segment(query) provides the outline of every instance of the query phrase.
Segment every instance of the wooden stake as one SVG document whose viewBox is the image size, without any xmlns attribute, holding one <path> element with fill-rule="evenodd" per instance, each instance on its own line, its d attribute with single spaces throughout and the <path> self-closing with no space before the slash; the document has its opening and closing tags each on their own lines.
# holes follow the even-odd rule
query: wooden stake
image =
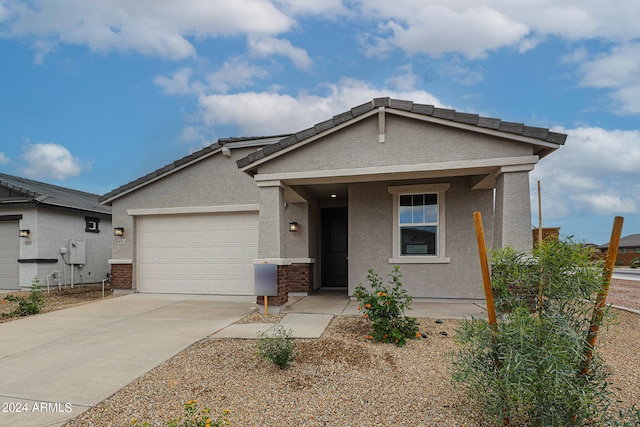
<svg viewBox="0 0 640 427">
<path fill-rule="evenodd" d="M 264 295 L 266 296 L 263 297 L 264 299 L 265 315 L 268 315 L 268 296 Z"/>
<path fill-rule="evenodd" d="M 488 263 L 485 239 L 483 228 L 481 213 L 479 212 L 474 212 L 474 221 L 477 241 L 485 295 L 489 323 L 491 326 L 492 332 L 491 337 L 493 342 L 494 336 L 493 334 L 495 330 L 497 322 L 493 294 L 491 286 L 491 278 Z M 505 408 L 505 415 L 503 418 L 503 426 L 510 426 L 510 419 L 507 414 L 507 409 Z M 495 356 L 494 361 L 497 370 L 501 371 L 501 361 Z"/>
<path fill-rule="evenodd" d="M 474 221 L 481 267 L 483 280 L 484 290 L 488 314 L 489 322 L 490 325 L 496 325 L 496 315 L 492 290 L 491 287 L 491 278 L 488 264 L 485 240 L 481 214 L 480 212 L 474 212 Z"/>
<path fill-rule="evenodd" d="M 602 287 L 597 296 L 587 338 L 588 344 L 585 365 L 581 373 L 587 374 L 595 345 L 599 329 L 599 325 L 604 315 L 604 308 L 608 294 L 612 275 L 615 265 L 624 217 L 615 217 L 604 269 L 604 275 Z"/>
<path fill-rule="evenodd" d="M 541 185 L 539 179 L 537 183 L 538 191 L 538 213 L 539 217 L 538 238 L 538 247 L 540 251 L 542 244 L 543 239 L 542 224 L 542 215 L 541 192 Z M 542 315 L 543 303 L 543 284 L 542 275 L 543 267 L 540 262 L 540 280 L 539 284 L 538 307 L 538 313 L 539 319 Z"/>
</svg>

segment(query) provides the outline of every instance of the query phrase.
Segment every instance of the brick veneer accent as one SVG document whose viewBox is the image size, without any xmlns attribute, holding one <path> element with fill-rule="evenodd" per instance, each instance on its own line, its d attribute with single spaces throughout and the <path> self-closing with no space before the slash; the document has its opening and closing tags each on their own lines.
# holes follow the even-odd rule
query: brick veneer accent
<svg viewBox="0 0 640 427">
<path fill-rule="evenodd" d="M 313 269 L 311 264 L 292 264 L 290 265 L 278 265 L 277 270 L 277 277 L 278 295 L 269 297 L 269 305 L 278 306 L 284 306 L 288 300 L 288 292 L 310 292 L 313 288 Z M 257 296 L 256 302 L 260 305 L 264 305 L 264 300 L 263 296 Z"/>
<path fill-rule="evenodd" d="M 288 283 L 288 288 L 289 292 L 309 292 L 313 290 L 313 271 L 312 264 L 293 264 L 285 267 L 287 267 L 286 279 Z"/>
<path fill-rule="evenodd" d="M 132 264 L 111 264 L 111 275 L 112 287 L 115 289 L 132 289 Z"/>
</svg>

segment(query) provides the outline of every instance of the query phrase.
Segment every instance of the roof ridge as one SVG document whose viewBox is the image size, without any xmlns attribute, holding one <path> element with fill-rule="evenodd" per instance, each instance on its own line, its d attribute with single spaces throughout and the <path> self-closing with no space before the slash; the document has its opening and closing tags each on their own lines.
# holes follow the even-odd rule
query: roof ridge
<svg viewBox="0 0 640 427">
<path fill-rule="evenodd" d="M 318 123 L 308 128 L 288 136 L 276 143 L 250 154 L 244 158 L 237 161 L 238 168 L 243 168 L 266 156 L 333 128 L 343 123 L 368 113 L 377 108 L 389 108 L 432 117 L 439 119 L 497 131 L 510 134 L 522 136 L 563 146 L 568 135 L 551 131 L 547 128 L 528 126 L 521 123 L 504 121 L 497 118 L 483 117 L 477 114 L 467 113 L 435 106 L 431 104 L 421 104 L 411 101 L 394 99 L 389 97 L 382 97 L 373 99 L 334 116 L 330 119 Z"/>
<path fill-rule="evenodd" d="M 26 191 L 35 197 L 46 196 L 46 193 L 37 192 L 28 188 L 17 185 L 9 181 L 6 181 L 2 179 L 3 176 L 12 179 L 16 180 L 18 182 L 34 183 L 34 184 L 51 188 L 63 191 L 69 191 L 86 195 L 91 196 L 99 196 L 99 194 L 91 193 L 80 190 L 75 189 L 58 185 L 21 177 L 0 173 L 0 184 L 5 183 L 17 189 L 19 188 Z"/>
</svg>

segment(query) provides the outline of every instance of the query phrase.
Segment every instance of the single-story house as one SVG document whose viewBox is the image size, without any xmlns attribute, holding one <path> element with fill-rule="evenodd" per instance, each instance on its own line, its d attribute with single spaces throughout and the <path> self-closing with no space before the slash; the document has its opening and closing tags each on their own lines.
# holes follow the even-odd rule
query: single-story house
<svg viewBox="0 0 640 427">
<path fill-rule="evenodd" d="M 617 260 L 626 266 L 630 265 L 632 260 L 640 256 L 640 234 L 632 234 L 621 238 L 618 247 Z M 600 253 L 606 254 L 608 251 L 609 243 L 597 246 Z"/>
<path fill-rule="evenodd" d="M 288 292 L 308 292 L 321 287 L 345 289 L 350 295 L 371 268 L 384 277 L 398 264 L 406 290 L 414 297 L 441 300 L 480 299 L 483 295 L 472 212 L 481 211 L 488 244 L 494 247 L 510 246 L 530 250 L 532 246 L 529 186 L 529 173 L 540 159 L 564 145 L 566 135 L 539 128 L 401 100 L 377 98 L 292 135 L 220 139 L 216 143 L 106 194 L 101 202 L 112 206 L 114 226 L 124 230 L 124 235 L 114 241 L 111 263 L 114 286 L 140 292 L 173 292 L 252 295 L 254 291 L 254 264 L 277 264 L 278 295 L 271 300 L 270 307 L 284 305 Z"/>
<path fill-rule="evenodd" d="M 97 283 L 104 279 L 110 270 L 108 262 L 112 245 L 111 207 L 100 204 L 98 195 L 0 173 L 0 289 L 28 289 L 36 276 L 42 285 L 66 284 Z"/>
</svg>

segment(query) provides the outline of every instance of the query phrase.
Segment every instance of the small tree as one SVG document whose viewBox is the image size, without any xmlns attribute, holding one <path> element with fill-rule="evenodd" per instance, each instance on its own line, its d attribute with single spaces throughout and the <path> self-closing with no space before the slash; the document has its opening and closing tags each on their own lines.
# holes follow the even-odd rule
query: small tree
<svg viewBox="0 0 640 427">
<path fill-rule="evenodd" d="M 587 374 L 581 374 L 589 348 L 586 339 L 596 298 L 604 279 L 602 261 L 592 261 L 589 250 L 570 240 L 547 241 L 530 255 L 507 248 L 492 253 L 492 285 L 498 310 L 502 312 L 502 320 L 492 327 L 483 319 L 474 319 L 463 322 L 456 335 L 456 340 L 462 347 L 456 354 L 454 361 L 454 379 L 465 384 L 471 399 L 481 410 L 482 416 L 497 424 L 506 419 L 514 420 L 515 425 L 557 426 L 576 425 L 605 425 L 610 395 L 607 386 L 608 373 L 602 360 L 595 352 Z"/>
</svg>

